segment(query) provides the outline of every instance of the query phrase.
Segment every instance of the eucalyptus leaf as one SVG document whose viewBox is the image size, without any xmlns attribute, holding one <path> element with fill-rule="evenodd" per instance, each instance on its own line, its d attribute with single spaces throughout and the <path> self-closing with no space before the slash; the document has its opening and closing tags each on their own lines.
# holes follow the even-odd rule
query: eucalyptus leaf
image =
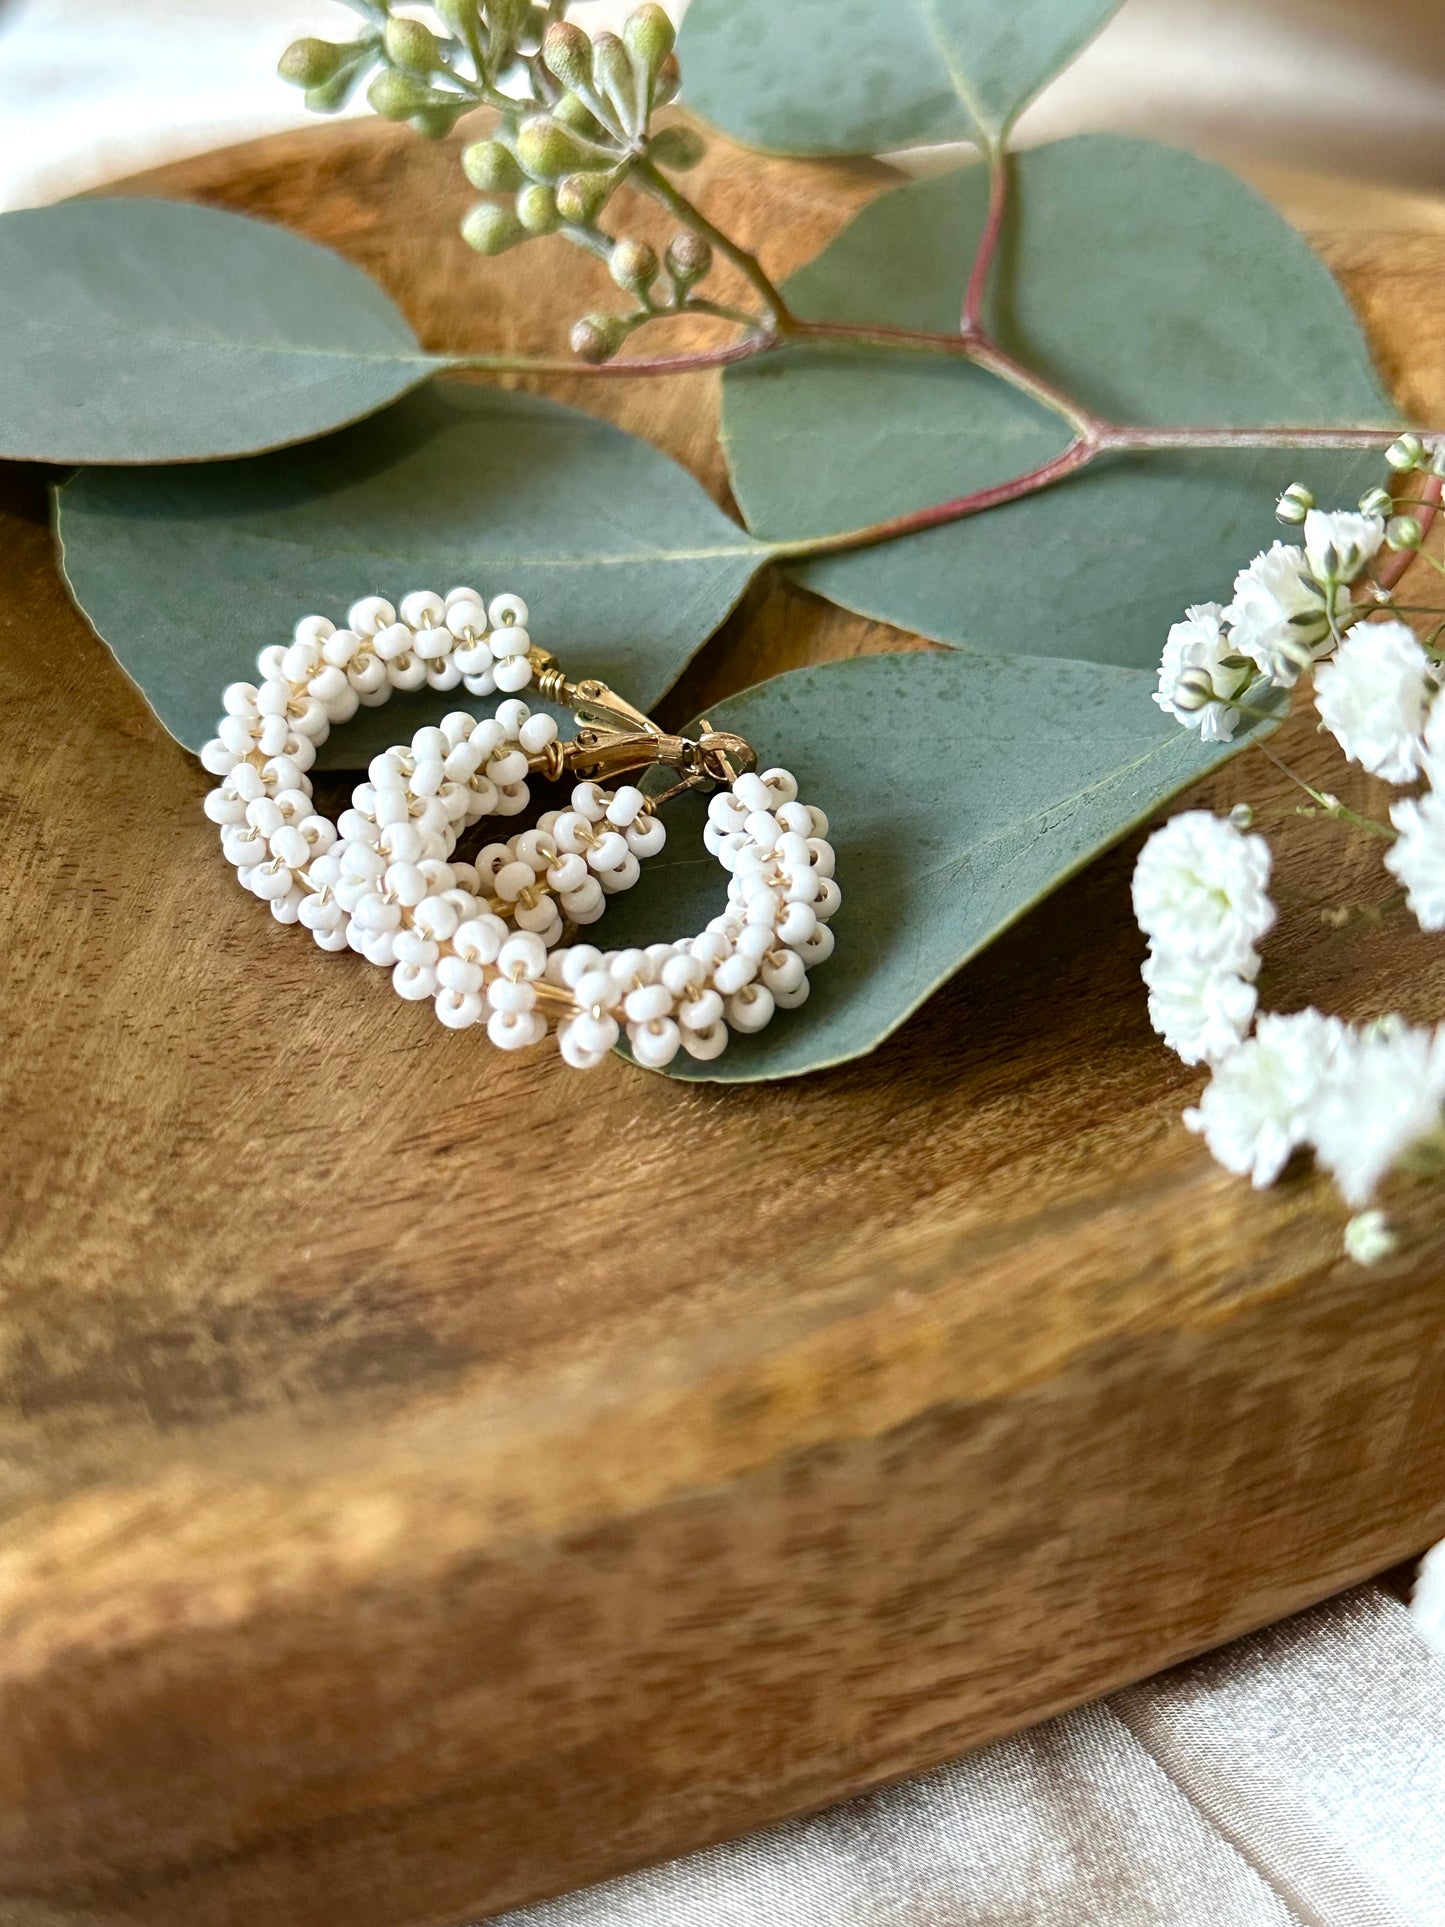
<svg viewBox="0 0 1445 1927">
<path fill-rule="evenodd" d="M 1150 425 L 1381 425 L 1382 447 L 1394 414 L 1343 294 L 1303 240 L 1260 198 L 1221 168 L 1151 141 L 1089 135 L 1019 155 L 988 322 L 1001 345 L 1093 410 L 1115 420 Z M 1235 571 L 1277 534 L 1271 505 L 1290 480 L 1306 479 L 1322 502 L 1348 504 L 1382 471 L 1374 453 L 1212 450 L 1111 456 L 1055 487 L 979 517 L 850 554 L 794 564 L 797 580 L 852 609 L 952 644 L 1143 666 L 1157 661 L 1165 630 L 1188 602 L 1227 597 Z M 807 347 L 727 371 L 723 425 L 737 498 L 753 531 L 785 545 L 871 523 L 1026 470 L 1069 439 L 1063 424 L 970 367 L 917 354 L 831 354 Z M 902 188 L 874 203 L 785 289 L 803 318 L 955 328 L 972 249 L 986 213 L 986 174 L 975 166 Z"/>
<path fill-rule="evenodd" d="M 424 353 L 403 314 L 366 275 L 334 253 L 283 229 L 213 208 L 147 199 L 101 198 L 0 215 L 0 457 L 66 464 L 205 461 L 300 442 L 371 414 L 422 382 L 445 363 Z"/>
<path fill-rule="evenodd" d="M 379 417 L 297 450 L 200 468 L 83 470 L 57 492 L 65 574 L 75 598 L 172 734 L 193 750 L 213 734 L 224 684 L 252 675 L 260 648 L 288 638 L 300 617 L 315 612 L 341 623 L 350 604 L 363 596 L 471 584 L 488 596 L 511 590 L 529 601 L 533 639 L 556 652 L 573 675 L 601 675 L 644 708 L 656 703 L 728 612 L 768 551 L 727 518 L 684 470 L 650 445 L 584 413 L 537 397 L 450 383 L 413 395 Z M 457 704 L 457 696 L 419 693 L 358 714 L 321 751 L 325 766 L 351 768 Z"/>
<path fill-rule="evenodd" d="M 670 1072 L 690 1079 L 741 1082 L 792 1076 L 842 1063 L 873 1050 L 963 964 L 1081 866 L 1240 746 L 1208 747 L 1150 704 L 1151 675 L 1055 661 L 949 652 L 866 657 L 790 672 L 709 710 L 712 726 L 738 731 L 757 746 L 764 762 L 793 770 L 803 799 L 827 811 L 844 902 L 833 922 L 837 951 L 812 974 L 809 1000 L 754 1035 L 734 1035 L 722 1057 L 704 1065 L 679 1056 Z M 668 810 L 668 843 L 632 891 L 609 902 L 605 941 L 609 947 L 671 939 L 700 930 L 723 908 L 726 877 L 701 845 L 703 805 L 690 803 Z"/>
<path fill-rule="evenodd" d="M 692 0 L 681 29 L 680 50 L 689 106 L 723 131 L 751 145 L 780 153 L 806 155 L 871 153 L 963 139 L 996 147 L 1025 105 L 1073 58 L 1116 9 L 1120 0 L 902 0 L 883 8 L 874 0 Z"/>
</svg>

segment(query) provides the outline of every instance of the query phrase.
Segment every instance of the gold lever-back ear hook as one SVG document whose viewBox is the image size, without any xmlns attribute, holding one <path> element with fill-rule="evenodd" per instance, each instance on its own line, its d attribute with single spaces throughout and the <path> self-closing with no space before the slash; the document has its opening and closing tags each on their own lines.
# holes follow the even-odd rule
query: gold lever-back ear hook
<svg viewBox="0 0 1445 1927">
<path fill-rule="evenodd" d="M 559 745 L 564 767 L 584 780 L 609 781 L 619 776 L 661 766 L 678 770 L 681 780 L 651 800 L 654 808 L 688 788 L 731 784 L 739 773 L 757 768 L 757 755 L 747 740 L 731 732 L 716 732 L 704 721 L 697 739 L 671 735 L 598 678 L 570 682 L 551 653 L 535 646 L 529 651 L 538 690 L 544 697 L 572 708 L 580 727 L 573 743 Z"/>
</svg>

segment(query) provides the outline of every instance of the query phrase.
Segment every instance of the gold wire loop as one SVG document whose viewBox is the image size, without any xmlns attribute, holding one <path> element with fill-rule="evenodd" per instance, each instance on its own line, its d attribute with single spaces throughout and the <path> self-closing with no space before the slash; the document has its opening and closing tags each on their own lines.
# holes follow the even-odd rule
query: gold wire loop
<svg viewBox="0 0 1445 1927">
<path fill-rule="evenodd" d="M 534 645 L 529 653 L 537 689 L 543 697 L 572 709 L 579 725 L 575 740 L 551 744 L 533 764 L 546 779 L 558 781 L 564 770 L 581 779 L 605 782 L 658 767 L 676 770 L 680 780 L 650 802 L 653 808 L 687 789 L 730 785 L 739 774 L 757 768 L 757 754 L 746 740 L 733 732 L 716 731 L 704 720 L 697 739 L 670 734 L 598 678 L 570 682 L 553 654 Z"/>
</svg>

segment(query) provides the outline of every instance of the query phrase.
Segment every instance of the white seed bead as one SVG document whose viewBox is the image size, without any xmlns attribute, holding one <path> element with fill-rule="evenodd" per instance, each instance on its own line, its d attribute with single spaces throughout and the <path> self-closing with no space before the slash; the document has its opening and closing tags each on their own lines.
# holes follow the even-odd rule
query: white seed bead
<svg viewBox="0 0 1445 1927">
<path fill-rule="evenodd" d="M 687 1053 L 698 1061 L 711 1061 L 722 1054 L 728 1044 L 728 1032 L 724 1022 L 718 1021 L 704 1029 L 686 1030 L 682 1032 L 681 1040 Z"/>
<path fill-rule="evenodd" d="M 755 982 L 749 984 L 727 1000 L 727 1021 L 730 1027 L 741 1032 L 756 1032 L 765 1027 L 772 1018 L 775 1006 L 773 994 L 765 985 Z"/>
<path fill-rule="evenodd" d="M 636 1061 L 648 1068 L 660 1069 L 666 1066 L 676 1055 L 681 1043 L 681 1035 L 677 1025 L 668 1018 L 659 1018 L 645 1024 L 630 1024 L 628 1028 L 629 1043 Z"/>
<path fill-rule="evenodd" d="M 523 599 L 513 594 L 502 594 L 492 599 L 488 606 L 488 618 L 492 628 L 513 624 L 526 628 L 529 618 L 528 606 Z"/>
<path fill-rule="evenodd" d="M 449 1028 L 460 1029 L 469 1027 L 481 1021 L 485 1013 L 482 997 L 477 992 L 466 992 L 451 988 L 444 988 L 438 991 L 434 1006 L 438 1019 Z"/>
</svg>

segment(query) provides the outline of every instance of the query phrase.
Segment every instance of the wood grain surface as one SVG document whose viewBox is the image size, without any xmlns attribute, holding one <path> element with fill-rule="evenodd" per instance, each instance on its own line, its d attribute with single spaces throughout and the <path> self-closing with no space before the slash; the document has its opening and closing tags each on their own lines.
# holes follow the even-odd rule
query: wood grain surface
<svg viewBox="0 0 1445 1927">
<path fill-rule="evenodd" d="M 612 1063 L 585 1078 L 446 1033 L 359 962 L 325 959 L 236 890 L 199 808 L 205 784 L 67 602 L 53 560 L 43 473 L 0 473 L 0 784 L 5 812 L 3 1293 L 0 1310 L 0 1924 L 17 1927 L 445 1927 L 912 1771 L 1290 1611 L 1402 1556 L 1445 1528 L 1445 1228 L 1424 1193 L 1399 1198 L 1402 1254 L 1368 1273 L 1341 1260 L 1339 1205 L 1306 1173 L 1261 1196 L 1217 1170 L 1178 1121 L 1199 1083 L 1148 1032 L 1126 890 L 1137 837 L 1043 904 L 868 1062 L 775 1089 L 688 1087 Z M 559 242 L 525 256 L 526 300 L 452 239 L 466 194 L 452 155 L 368 123 L 286 136 L 170 169 L 129 186 L 242 208 L 329 241 L 383 280 L 434 347 L 554 346 L 590 271 Z M 1282 924 L 1269 953 L 1273 1003 L 1436 1016 L 1445 1000 L 1445 948 L 1378 910 L 1388 882 L 1367 839 L 1282 817 L 1278 838 Z M 1445 423 L 1445 234 L 1405 203 L 1375 201 L 1366 225 L 1343 190 L 1316 197 L 1316 238 L 1340 267 L 1402 402 Z M 882 168 L 766 165 L 721 147 L 700 189 L 783 272 L 888 180 Z M 676 699 L 679 714 L 785 664 L 916 643 L 770 581 L 756 589 Z M 655 437 L 723 496 L 711 377 L 666 384 L 561 382 L 553 391 Z M 1286 785 L 1252 752 L 1196 799 L 1291 808 Z M 1305 716 L 1280 741 L 1309 770 L 1331 767 Z M 1338 929 L 1321 914 L 1340 895 L 1361 907 Z"/>
</svg>

